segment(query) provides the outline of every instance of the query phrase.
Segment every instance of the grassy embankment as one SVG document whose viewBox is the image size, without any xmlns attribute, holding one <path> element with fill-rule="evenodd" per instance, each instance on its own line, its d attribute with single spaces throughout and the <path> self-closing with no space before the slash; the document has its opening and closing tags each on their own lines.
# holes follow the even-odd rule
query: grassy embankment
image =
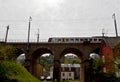
<svg viewBox="0 0 120 82">
<path fill-rule="evenodd" d="M 22 66 L 13 62 L 4 61 L 0 61 L 0 82 L 13 82 L 14 79 L 14 82 L 39 82 L 41 81 L 37 79 L 33 76 Z"/>
</svg>

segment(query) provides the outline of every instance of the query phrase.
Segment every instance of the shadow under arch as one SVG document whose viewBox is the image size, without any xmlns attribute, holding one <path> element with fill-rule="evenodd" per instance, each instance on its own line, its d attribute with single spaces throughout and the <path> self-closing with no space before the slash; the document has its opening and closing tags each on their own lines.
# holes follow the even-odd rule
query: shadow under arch
<svg viewBox="0 0 120 82">
<path fill-rule="evenodd" d="M 98 48 L 94 49 L 91 53 L 94 53 L 99 55 L 100 52 L 100 48 Z"/>
<path fill-rule="evenodd" d="M 16 57 L 20 56 L 20 55 L 25 53 L 25 51 L 19 48 L 15 48 L 15 54 L 18 56 Z"/>
<path fill-rule="evenodd" d="M 38 69 L 37 71 L 38 64 L 39 60 L 38 62 L 39 57 L 43 55 L 43 54 L 50 53 L 52 55 L 53 55 L 52 51 L 50 49 L 46 48 L 38 48 L 32 53 L 31 57 L 32 61 L 31 62 L 31 73 L 35 76 L 39 78 L 40 76 L 40 74 L 38 74 Z M 40 65 L 39 66 L 40 68 Z M 41 69 L 42 69 L 42 68 L 41 67 Z"/>
</svg>

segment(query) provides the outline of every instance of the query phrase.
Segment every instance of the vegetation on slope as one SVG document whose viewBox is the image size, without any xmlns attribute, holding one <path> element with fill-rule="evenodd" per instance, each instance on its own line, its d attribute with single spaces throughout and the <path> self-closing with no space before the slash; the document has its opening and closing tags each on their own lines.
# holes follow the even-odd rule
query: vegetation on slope
<svg viewBox="0 0 120 82">
<path fill-rule="evenodd" d="M 9 61 L 0 61 L 0 81 L 3 82 L 13 82 L 13 80 L 16 82 L 41 82 L 39 80 L 34 77 L 22 66 L 13 62 L 9 62 L 11 61 L 7 62 Z"/>
<path fill-rule="evenodd" d="M 10 45 L 7 45 L 3 43 L 4 44 L 0 43 L 0 82 L 40 82 L 38 79 L 33 76 L 21 65 L 16 63 L 17 54 L 15 52 L 15 48 Z"/>
</svg>

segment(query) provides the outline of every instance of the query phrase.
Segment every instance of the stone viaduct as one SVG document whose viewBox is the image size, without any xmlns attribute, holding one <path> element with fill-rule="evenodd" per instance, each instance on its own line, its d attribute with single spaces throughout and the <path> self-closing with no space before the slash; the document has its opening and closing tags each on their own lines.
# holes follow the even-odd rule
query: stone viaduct
<svg viewBox="0 0 120 82">
<path fill-rule="evenodd" d="M 36 71 L 37 60 L 40 56 L 46 53 L 52 53 L 50 54 L 54 55 L 54 66 L 53 77 L 55 77 L 55 78 L 60 80 L 60 68 L 61 64 L 60 62 L 61 56 L 62 58 L 65 54 L 72 53 L 76 55 L 80 58 L 81 61 L 83 61 L 89 58 L 90 53 L 97 53 L 97 54 L 99 53 L 100 45 L 102 43 L 92 43 L 85 41 L 87 42 L 79 43 L 53 43 L 47 42 L 43 43 L 45 42 L 39 43 L 30 43 L 29 50 L 27 50 L 27 43 L 17 43 L 19 42 L 15 43 L 16 42 L 12 43 L 13 42 L 6 43 L 13 46 L 18 50 L 18 55 L 23 54 L 21 53 L 25 53 L 26 55 L 26 61 L 25 66 L 30 72 L 32 74 L 35 76 L 37 76 L 37 69 Z M 85 64 L 83 64 L 85 63 L 81 64 L 80 73 L 80 82 L 85 82 L 84 79 L 85 79 L 84 76 L 85 76 L 84 73 L 85 75 L 84 70 Z"/>
<path fill-rule="evenodd" d="M 40 43 L 34 42 L 30 42 L 29 45 L 29 51 L 27 48 L 27 42 L 7 42 L 6 44 L 12 45 L 13 46 L 17 49 L 18 53 L 18 55 L 23 54 L 21 53 L 25 53 L 26 57 L 25 64 L 25 66 L 31 74 L 37 77 L 37 68 L 36 70 L 37 62 L 38 58 L 42 55 L 46 53 L 52 53 L 50 54 L 54 55 L 54 63 L 53 78 L 57 79 L 58 81 L 56 82 L 60 82 L 61 72 L 60 74 L 61 70 L 61 64 L 60 60 L 65 54 L 72 53 L 76 55 L 80 58 L 81 62 L 83 62 L 88 59 L 90 54 L 92 53 L 96 53 L 99 54 L 101 44 L 101 40 L 100 42 L 91 43 L 90 41 L 85 41 L 81 43 L 79 42 L 68 42 L 70 43 L 64 42 L 38 42 Z M 86 82 L 85 77 L 86 77 L 85 72 L 86 67 L 88 67 L 88 63 L 82 63 L 80 69 L 80 82 Z M 109 38 L 109 41 L 112 43 L 115 39 L 115 37 L 113 38 Z"/>
</svg>

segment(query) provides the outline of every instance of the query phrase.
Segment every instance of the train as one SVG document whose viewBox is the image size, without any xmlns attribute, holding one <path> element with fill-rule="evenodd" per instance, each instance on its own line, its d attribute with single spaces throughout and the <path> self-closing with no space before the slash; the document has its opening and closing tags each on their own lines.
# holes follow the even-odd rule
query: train
<svg viewBox="0 0 120 82">
<path fill-rule="evenodd" d="M 72 42 L 76 43 L 74 42 L 78 43 L 77 42 L 81 43 L 85 42 L 96 43 L 102 43 L 100 42 L 104 39 L 101 37 L 50 37 L 48 40 L 48 42 L 52 42 L 56 43 L 54 42 L 67 43 L 74 43 Z"/>
</svg>

